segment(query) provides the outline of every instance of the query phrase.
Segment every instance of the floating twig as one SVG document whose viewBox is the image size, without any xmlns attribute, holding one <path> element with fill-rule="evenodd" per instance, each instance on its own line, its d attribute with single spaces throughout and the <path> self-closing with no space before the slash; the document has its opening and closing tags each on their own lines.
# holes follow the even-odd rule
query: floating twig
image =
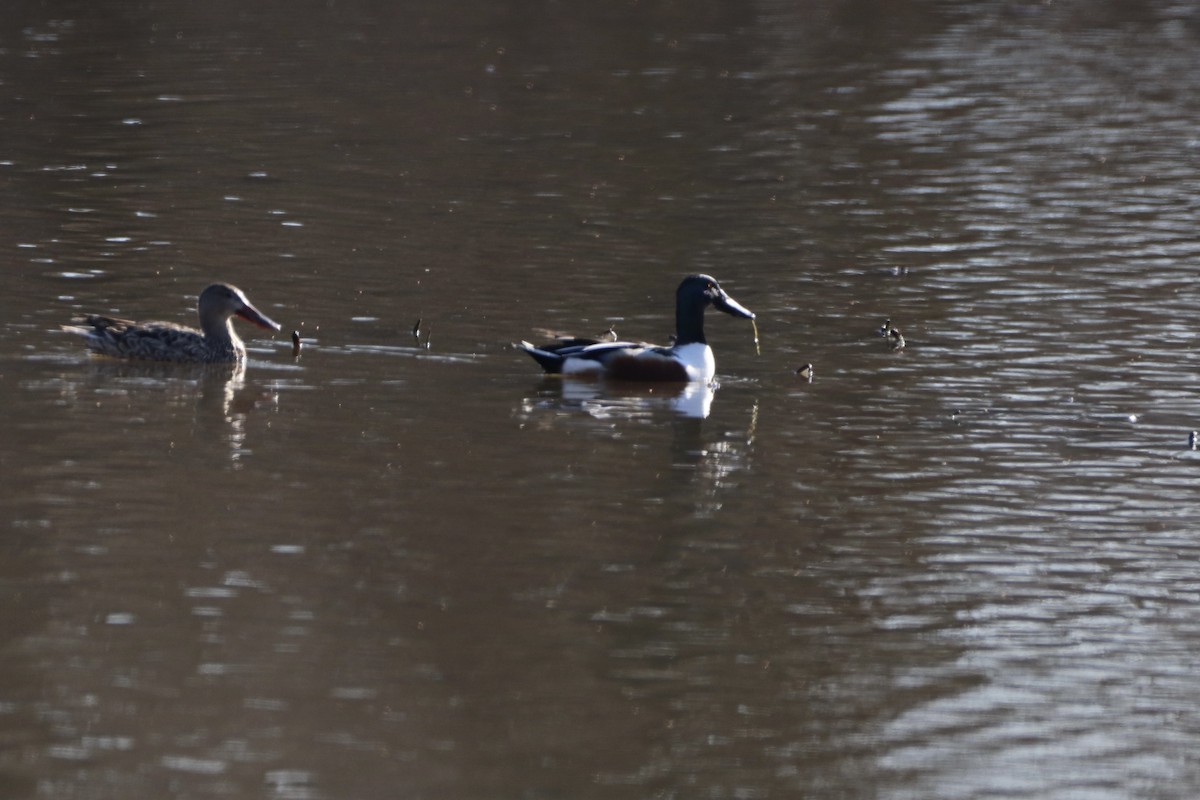
<svg viewBox="0 0 1200 800">
<path fill-rule="evenodd" d="M 424 318 L 418 318 L 414 324 L 412 330 L 412 334 L 415 343 L 418 348 L 430 349 L 431 332 L 431 325 L 425 329 L 426 337 L 423 345 L 421 341 L 421 326 Z"/>
</svg>

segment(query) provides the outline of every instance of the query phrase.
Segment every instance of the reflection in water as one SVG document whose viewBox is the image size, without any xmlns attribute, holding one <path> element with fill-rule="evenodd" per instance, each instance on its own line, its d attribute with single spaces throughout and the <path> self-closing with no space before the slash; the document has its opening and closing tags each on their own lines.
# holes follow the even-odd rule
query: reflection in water
<svg viewBox="0 0 1200 800">
<path fill-rule="evenodd" d="M 653 385 L 642 382 L 619 382 L 549 378 L 541 384 L 538 395 L 523 402 L 518 417 L 548 431 L 567 425 L 564 415 L 582 414 L 589 420 L 605 423 L 604 432 L 615 439 L 626 437 L 622 427 L 637 423 L 669 429 L 670 467 L 661 488 L 660 503 L 670 498 L 692 498 L 691 517 L 710 517 L 721 508 L 720 494 L 736 485 L 733 476 L 746 471 L 756 435 L 759 409 L 757 400 L 751 400 L 745 423 L 726 427 L 706 423 L 717 386 L 698 383 Z"/>
<path fill-rule="evenodd" d="M 684 384 L 647 384 L 643 382 L 619 382 L 555 377 L 544 379 L 537 400 L 525 400 L 524 409 L 559 407 L 564 410 L 578 410 L 597 418 L 617 416 L 632 418 L 646 415 L 656 409 L 666 408 L 683 417 L 702 419 L 709 417 L 716 387 L 710 384 L 695 382 Z"/>
<path fill-rule="evenodd" d="M 230 461 L 236 468 L 246 452 L 246 418 L 259 408 L 278 405 L 279 394 L 254 382 L 247 383 L 245 362 L 226 364 L 174 364 L 93 358 L 88 361 L 84 379 L 63 377 L 62 395 L 77 402 L 93 395 L 98 406 L 119 397 L 127 400 L 131 408 L 147 411 L 155 406 L 195 409 L 194 424 L 198 433 L 228 443 Z"/>
<path fill-rule="evenodd" d="M 707 429 L 695 418 L 682 418 L 675 420 L 672 426 L 672 444 L 673 464 L 677 473 L 689 476 L 689 480 L 701 493 L 694 501 L 692 516 L 696 518 L 714 518 L 724 505 L 722 496 L 739 485 L 736 475 L 741 474 L 746 481 L 750 479 L 750 461 L 757 429 L 759 408 L 757 400 L 752 400 L 747 421 L 741 425 L 715 430 Z"/>
</svg>

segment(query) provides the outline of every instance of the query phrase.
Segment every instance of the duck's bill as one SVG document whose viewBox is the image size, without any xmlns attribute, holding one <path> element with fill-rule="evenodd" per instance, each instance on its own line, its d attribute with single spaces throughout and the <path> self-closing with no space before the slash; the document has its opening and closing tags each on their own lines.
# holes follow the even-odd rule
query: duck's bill
<svg viewBox="0 0 1200 800">
<path fill-rule="evenodd" d="M 755 314 L 740 304 L 728 295 L 723 293 L 714 303 L 714 307 L 718 310 L 736 317 L 751 319 L 755 319 Z"/>
<path fill-rule="evenodd" d="M 238 316 L 250 322 L 263 328 L 275 331 L 281 330 L 281 325 L 268 318 L 252 306 L 247 305 L 237 312 Z"/>
</svg>

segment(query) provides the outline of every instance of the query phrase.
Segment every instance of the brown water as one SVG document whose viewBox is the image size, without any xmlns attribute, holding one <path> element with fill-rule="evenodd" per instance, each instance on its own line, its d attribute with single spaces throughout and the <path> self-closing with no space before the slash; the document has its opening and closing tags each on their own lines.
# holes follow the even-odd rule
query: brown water
<svg viewBox="0 0 1200 800">
<path fill-rule="evenodd" d="M 1194 372 L 1200 182 L 1200 11 L 1187 2 L 842 2 L 717 4 L 217 3 L 22 3 L 0 21 L 0 250 L 5 278 L 1 295 L 0 796 L 16 798 L 1127 798 L 1193 798 L 1200 789 L 1200 558 L 1192 429 L 1200 427 Z M 688 271 L 709 271 L 760 317 L 761 357 L 743 320 L 708 315 L 721 386 L 710 396 L 560 385 L 507 344 L 543 327 L 665 340 L 675 284 Z M 235 281 L 286 333 L 243 329 L 252 354 L 244 372 L 119 364 L 89 357 L 58 326 L 79 310 L 191 321 L 195 294 L 214 278 Z M 891 316 L 909 345 L 894 353 L 872 331 Z M 297 361 L 285 334 L 295 328 L 307 343 Z M 792 374 L 805 361 L 816 365 L 812 384 Z"/>
</svg>

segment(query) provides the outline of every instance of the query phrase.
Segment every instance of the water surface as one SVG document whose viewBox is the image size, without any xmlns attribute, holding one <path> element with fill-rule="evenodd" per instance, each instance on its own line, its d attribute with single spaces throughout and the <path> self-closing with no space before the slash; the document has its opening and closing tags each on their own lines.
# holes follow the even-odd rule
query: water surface
<svg viewBox="0 0 1200 800">
<path fill-rule="evenodd" d="M 152 4 L 117 11 L 73 3 L 26 4 L 0 26 L 4 293 L 0 293 L 3 513 L 0 794 L 23 797 L 878 797 L 882 798 L 1195 796 L 1200 699 L 1193 678 L 1200 627 L 1190 430 L 1200 427 L 1193 386 L 1197 170 L 1197 13 L 1189 3 L 938 3 L 913 0 L 736 6 L 411 4 Z M 708 271 L 759 317 L 761 356 L 745 322 L 709 314 L 720 387 L 695 395 L 549 381 L 509 343 L 547 329 L 665 341 L 679 278 Z M 239 284 L 263 312 L 304 336 L 305 352 L 251 329 L 245 370 L 119 364 L 90 357 L 58 326 L 80 311 L 191 321 L 196 293 L 217 278 Z M 909 343 L 895 353 L 872 331 L 889 316 Z"/>
</svg>

